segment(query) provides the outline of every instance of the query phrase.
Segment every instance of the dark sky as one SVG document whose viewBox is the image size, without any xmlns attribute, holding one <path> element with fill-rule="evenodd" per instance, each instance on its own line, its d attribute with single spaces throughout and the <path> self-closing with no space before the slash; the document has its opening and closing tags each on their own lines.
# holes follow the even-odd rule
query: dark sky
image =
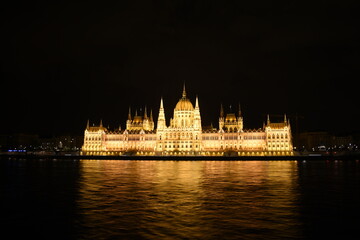
<svg viewBox="0 0 360 240">
<path fill-rule="evenodd" d="M 342 131 L 359 130 L 359 89 L 356 85 L 360 77 L 359 42 L 359 9 L 356 1 L 310 1 L 282 0 L 278 1 L 170 0 L 122 0 L 109 3 L 102 1 L 86 1 L 66 3 L 59 1 L 12 1 L 1 8 L 1 107 L 0 134 L 24 132 L 43 134 L 82 134 L 87 121 L 98 123 L 102 117 L 105 126 L 117 127 L 120 123 L 124 129 L 129 105 L 132 109 L 144 107 L 152 108 L 157 119 L 160 98 L 163 97 L 168 122 L 177 101 L 181 96 L 182 86 L 186 82 L 188 95 L 193 102 L 198 94 L 203 125 L 213 124 L 217 126 L 219 110 L 221 102 L 227 108 L 241 104 L 243 112 L 245 128 L 260 128 L 268 113 L 275 115 L 287 113 L 295 125 L 293 115 L 297 114 L 304 116 L 299 122 L 301 130 L 317 130 Z"/>
</svg>

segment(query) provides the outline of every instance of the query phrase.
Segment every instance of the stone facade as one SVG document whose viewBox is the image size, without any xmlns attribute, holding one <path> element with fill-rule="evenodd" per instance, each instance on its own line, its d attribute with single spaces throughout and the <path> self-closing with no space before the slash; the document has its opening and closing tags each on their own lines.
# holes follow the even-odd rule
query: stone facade
<svg viewBox="0 0 360 240">
<path fill-rule="evenodd" d="M 292 137 L 290 124 L 284 114 L 284 121 L 279 123 L 272 123 L 268 115 L 266 124 L 261 128 L 253 130 L 247 129 L 243 129 L 243 119 L 239 105 L 238 114 L 232 112 L 225 114 L 221 105 L 219 121 L 219 129 L 213 128 L 208 129 L 202 128 L 200 110 L 198 98 L 196 96 L 195 107 L 187 97 L 184 85 L 182 96 L 174 109 L 173 118 L 170 119 L 170 126 L 166 125 L 165 111 L 163 105 L 163 99 L 161 99 L 160 104 L 159 114 L 157 122 L 157 127 L 155 130 L 152 112 L 148 118 L 146 108 L 143 115 L 139 116 L 136 111 L 135 116 L 131 116 L 130 108 L 125 130 L 110 131 L 102 125 L 90 127 L 88 122 L 84 136 L 84 144 L 82 150 L 82 155 L 193 155 L 236 155 L 256 155 L 260 156 L 273 155 L 293 155 Z"/>
</svg>

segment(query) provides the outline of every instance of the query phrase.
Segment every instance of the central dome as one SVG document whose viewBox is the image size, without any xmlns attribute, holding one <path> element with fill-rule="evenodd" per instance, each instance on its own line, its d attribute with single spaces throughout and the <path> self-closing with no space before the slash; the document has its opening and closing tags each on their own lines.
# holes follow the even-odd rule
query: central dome
<svg viewBox="0 0 360 240">
<path fill-rule="evenodd" d="M 175 110 L 192 110 L 190 111 L 194 110 L 194 108 L 192 104 L 189 99 L 186 98 L 185 84 L 184 86 L 182 96 L 182 97 L 178 102 L 176 105 Z"/>
<path fill-rule="evenodd" d="M 192 104 L 189 99 L 185 98 L 181 98 L 176 105 L 175 110 L 192 110 L 190 111 L 194 110 L 194 108 Z"/>
</svg>

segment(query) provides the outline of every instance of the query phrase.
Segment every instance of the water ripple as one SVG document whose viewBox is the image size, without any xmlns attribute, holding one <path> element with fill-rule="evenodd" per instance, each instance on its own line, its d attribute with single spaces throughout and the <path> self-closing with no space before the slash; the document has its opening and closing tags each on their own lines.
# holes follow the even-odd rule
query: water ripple
<svg viewBox="0 0 360 240">
<path fill-rule="evenodd" d="M 90 226 L 91 230 L 83 231 L 80 237 L 91 239 L 95 234 L 96 238 L 115 236 L 123 238 L 164 239 L 252 239 L 268 234 L 276 236 L 302 237 L 291 229 L 300 225 L 298 217 L 298 199 L 294 189 L 297 179 L 296 166 L 295 162 L 281 163 L 253 162 L 188 162 L 138 162 L 118 161 L 114 162 L 98 161 L 82 161 L 82 175 L 78 205 L 81 210 L 83 219 L 80 224 Z"/>
<path fill-rule="evenodd" d="M 312 238 L 322 239 L 328 236 L 344 239 L 359 239 L 360 191 L 360 161 L 339 162 L 323 161 L 301 163 L 293 161 L 127 161 L 83 160 L 79 161 L 19 160 L 1 160 L 0 165 L 2 181 L 0 190 L 2 215 L 5 220 L 3 236 L 10 236 L 14 239 L 21 239 L 23 232 L 26 238 L 63 239 L 296 239 Z"/>
</svg>

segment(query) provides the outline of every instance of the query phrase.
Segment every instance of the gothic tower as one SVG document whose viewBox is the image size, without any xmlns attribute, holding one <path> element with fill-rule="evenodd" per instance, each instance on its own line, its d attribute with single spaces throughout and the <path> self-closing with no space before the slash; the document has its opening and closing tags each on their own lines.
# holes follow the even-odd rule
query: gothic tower
<svg viewBox="0 0 360 240">
<path fill-rule="evenodd" d="M 162 130 L 166 128 L 166 123 L 164 110 L 163 103 L 163 99 L 161 98 L 159 113 L 157 125 L 157 130 Z"/>
</svg>

